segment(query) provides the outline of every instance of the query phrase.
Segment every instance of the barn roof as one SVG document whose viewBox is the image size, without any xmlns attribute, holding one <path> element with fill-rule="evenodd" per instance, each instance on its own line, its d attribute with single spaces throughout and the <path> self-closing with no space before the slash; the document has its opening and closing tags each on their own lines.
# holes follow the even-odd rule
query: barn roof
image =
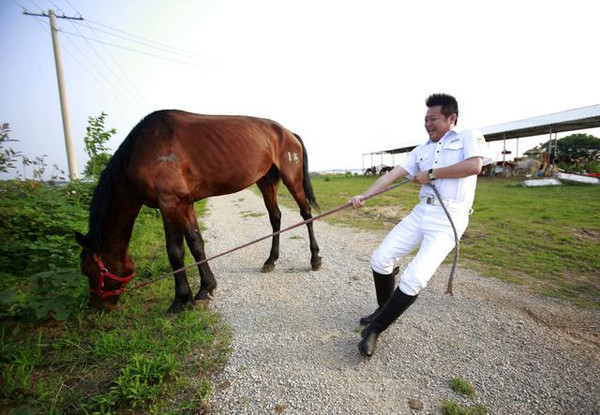
<svg viewBox="0 0 600 415">
<path fill-rule="evenodd" d="M 518 138 L 570 131 L 600 127 L 600 105 L 591 106 L 554 113 L 496 125 L 482 128 L 481 130 L 488 142 L 514 138 Z"/>
<path fill-rule="evenodd" d="M 560 132 L 571 131 L 600 127 L 600 104 L 591 106 L 575 109 L 523 119 L 481 128 L 481 130 L 488 142 L 548 134 Z M 368 153 L 366 154 L 396 154 L 410 151 L 416 147 L 421 142 L 385 150 Z"/>
</svg>

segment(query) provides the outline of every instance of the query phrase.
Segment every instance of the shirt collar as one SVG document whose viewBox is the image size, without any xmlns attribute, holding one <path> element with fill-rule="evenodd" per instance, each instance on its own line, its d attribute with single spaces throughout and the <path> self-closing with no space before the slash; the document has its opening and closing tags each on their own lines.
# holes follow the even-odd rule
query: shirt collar
<svg viewBox="0 0 600 415">
<path fill-rule="evenodd" d="M 430 139 L 429 138 L 426 144 L 436 144 L 443 141 L 449 137 L 453 136 L 457 134 L 458 134 L 456 127 L 457 126 L 455 126 L 443 135 L 440 139 L 441 140 L 435 141 L 435 142 Z"/>
</svg>

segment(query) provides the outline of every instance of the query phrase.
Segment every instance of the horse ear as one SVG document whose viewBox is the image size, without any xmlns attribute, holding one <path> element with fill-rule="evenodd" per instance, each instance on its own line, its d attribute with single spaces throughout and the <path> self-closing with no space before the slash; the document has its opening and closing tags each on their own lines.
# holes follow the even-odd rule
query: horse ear
<svg viewBox="0 0 600 415">
<path fill-rule="evenodd" d="M 75 234 L 75 238 L 77 242 L 82 248 L 94 252 L 93 245 L 88 238 L 84 235 L 76 231 Z"/>
</svg>

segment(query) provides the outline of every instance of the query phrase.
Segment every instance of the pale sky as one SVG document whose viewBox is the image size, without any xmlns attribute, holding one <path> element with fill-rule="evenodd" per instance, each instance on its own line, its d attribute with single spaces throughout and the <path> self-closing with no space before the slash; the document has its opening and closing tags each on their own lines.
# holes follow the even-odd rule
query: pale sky
<svg viewBox="0 0 600 415">
<path fill-rule="evenodd" d="M 459 127 L 482 127 L 600 103 L 598 40 L 599 1 L 425 1 L 421 2 L 325 0 L 316 1 L 254 0 L 211 1 L 155 0 L 0 0 L 0 51 L 3 62 L 0 79 L 0 123 L 10 122 L 15 149 L 30 157 L 45 155 L 48 165 L 58 164 L 68 173 L 53 53 L 48 18 L 23 16 L 23 9 L 35 14 L 52 9 L 68 16 L 84 16 L 81 22 L 59 19 L 61 49 L 78 171 L 82 171 L 87 160 L 82 143 L 89 117 L 107 112 L 106 127 L 119 130 L 109 145 L 114 151 L 137 122 L 153 110 L 175 108 L 199 113 L 249 115 L 274 119 L 302 137 L 307 147 L 311 171 L 363 168 L 362 154 L 427 140 L 423 125 L 426 97 L 433 92 L 449 92 L 459 100 Z M 549 138 L 544 136 L 519 140 L 519 154 Z M 600 136 L 600 129 L 577 131 Z M 501 143 L 491 149 L 499 158 Z M 514 140 L 506 148 L 516 151 Z"/>
</svg>

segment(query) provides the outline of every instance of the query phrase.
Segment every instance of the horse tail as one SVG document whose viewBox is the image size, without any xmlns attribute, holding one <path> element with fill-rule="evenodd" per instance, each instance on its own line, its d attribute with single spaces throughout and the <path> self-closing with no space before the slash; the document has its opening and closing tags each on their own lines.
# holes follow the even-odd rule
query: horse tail
<svg viewBox="0 0 600 415">
<path fill-rule="evenodd" d="M 317 202 L 314 193 L 310 179 L 308 164 L 308 157 L 306 149 L 302 139 L 298 134 L 292 133 L 297 139 L 300 143 L 302 147 L 303 157 L 303 188 L 309 203 L 312 207 L 320 211 L 320 207 Z"/>
</svg>

